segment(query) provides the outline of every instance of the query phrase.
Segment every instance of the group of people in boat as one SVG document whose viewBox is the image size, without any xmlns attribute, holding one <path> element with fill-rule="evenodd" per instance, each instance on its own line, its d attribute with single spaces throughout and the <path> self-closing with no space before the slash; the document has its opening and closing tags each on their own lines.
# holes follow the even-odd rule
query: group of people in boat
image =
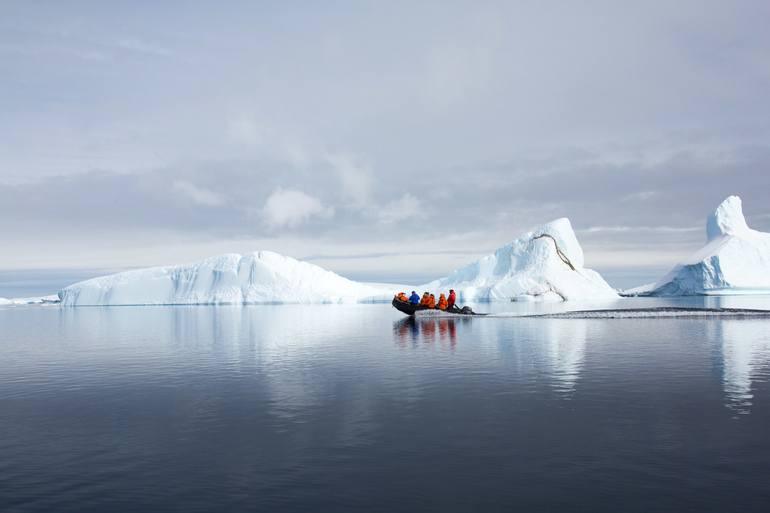
<svg viewBox="0 0 770 513">
<path fill-rule="evenodd" d="M 455 309 L 456 295 L 454 290 L 450 289 L 448 296 L 441 292 L 437 301 L 434 294 L 426 292 L 421 297 L 413 290 L 408 298 L 404 292 L 400 292 L 395 296 L 397 300 L 415 305 L 423 306 L 432 309 L 438 309 L 443 311 Z"/>
</svg>

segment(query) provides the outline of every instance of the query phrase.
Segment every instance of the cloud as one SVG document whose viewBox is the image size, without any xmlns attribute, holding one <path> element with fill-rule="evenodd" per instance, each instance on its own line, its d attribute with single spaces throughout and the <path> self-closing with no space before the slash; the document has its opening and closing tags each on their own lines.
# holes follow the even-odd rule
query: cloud
<svg viewBox="0 0 770 513">
<path fill-rule="evenodd" d="M 340 182 L 345 197 L 352 202 L 353 205 L 359 207 L 366 206 L 370 201 L 372 184 L 373 180 L 371 167 L 363 162 L 359 158 L 349 153 L 341 152 L 327 154 L 326 159 L 332 166 L 335 173 Z"/>
<path fill-rule="evenodd" d="M 259 146 L 265 144 L 266 135 L 266 131 L 264 127 L 259 125 L 252 117 L 243 114 L 239 114 L 227 120 L 226 131 L 226 135 L 232 142 L 248 146 Z"/>
<path fill-rule="evenodd" d="M 405 193 L 400 199 L 389 202 L 380 210 L 379 215 L 380 221 L 387 224 L 397 222 L 416 217 L 420 212 L 420 205 L 418 200 L 409 193 Z"/>
<path fill-rule="evenodd" d="M 271 236 L 270 248 L 280 249 L 279 238 L 297 237 L 296 255 L 317 253 L 327 243 L 340 253 L 353 253 L 354 244 L 375 244 L 385 253 L 431 240 L 435 250 L 490 251 L 533 226 L 561 216 L 571 217 L 589 261 L 599 254 L 622 265 L 646 251 L 686 252 L 703 244 L 703 220 L 729 193 L 741 194 L 750 226 L 770 231 L 766 197 L 770 167 L 769 31 L 765 29 L 770 3 L 761 0 L 700 6 L 696 1 L 641 3 L 634 7 L 599 1 L 591 11 L 565 2 L 557 11 L 541 3 L 490 1 L 480 8 L 467 2 L 390 2 L 386 8 L 350 9 L 340 5 L 289 10 L 278 4 L 260 7 L 238 0 L 238 8 L 220 12 L 203 3 L 186 8 L 183 21 L 173 2 L 162 7 L 139 3 L 125 10 L 105 1 L 78 13 L 61 2 L 17 2 L 4 8 L 0 26 L 0 52 L 4 74 L 0 104 L 0 219 L 2 265 L 24 265 L 29 254 L 52 237 L 64 238 L 88 254 L 98 240 L 126 264 L 134 265 L 125 249 L 163 245 L 170 261 L 188 260 L 184 248 L 167 242 L 169 233 L 195 240 L 225 240 L 214 251 L 249 250 L 238 241 Z M 438 255 L 429 265 L 462 264 Z M 285 197 L 303 190 L 297 202 Z M 87 265 L 104 265 L 95 256 Z"/>
<path fill-rule="evenodd" d="M 703 226 L 687 227 L 655 226 L 592 226 L 587 228 L 577 230 L 575 231 L 589 233 L 612 232 L 649 232 L 672 233 L 679 233 L 702 232 Z"/>
<path fill-rule="evenodd" d="M 172 190 L 190 199 L 198 205 L 210 207 L 216 207 L 224 205 L 227 199 L 222 195 L 195 185 L 187 181 L 181 180 L 175 180 L 172 185 Z"/>
<path fill-rule="evenodd" d="M 324 218 L 329 218 L 333 216 L 334 212 L 333 208 L 324 206 L 320 200 L 303 192 L 298 190 L 278 188 L 268 197 L 262 211 L 265 222 L 270 228 L 280 228 L 284 227 L 291 228 L 301 225 L 313 217 Z"/>
<path fill-rule="evenodd" d="M 133 37 L 127 37 L 116 40 L 115 45 L 120 48 L 129 51 L 156 57 L 170 57 L 174 54 L 168 49 L 158 45 L 152 44 L 146 41 Z"/>
</svg>

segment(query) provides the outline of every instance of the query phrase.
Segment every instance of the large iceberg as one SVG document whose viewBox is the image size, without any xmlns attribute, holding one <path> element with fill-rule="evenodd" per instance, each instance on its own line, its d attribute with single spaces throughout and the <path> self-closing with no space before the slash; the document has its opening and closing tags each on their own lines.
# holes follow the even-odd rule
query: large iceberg
<svg viewBox="0 0 770 513">
<path fill-rule="evenodd" d="M 389 301 L 397 291 L 407 291 L 415 287 L 387 284 L 369 284 L 352 281 L 315 265 L 267 251 L 262 251 L 247 255 L 227 254 L 186 265 L 133 270 L 80 282 L 65 288 L 58 293 L 62 305 L 147 305 L 297 303 L 343 303 Z M 583 268 L 583 252 L 567 219 L 558 219 L 526 234 L 488 256 L 443 278 L 418 288 L 438 293 L 454 287 L 462 301 L 524 299 L 547 300 L 590 299 L 615 299 L 618 295 L 596 272 Z"/>
<path fill-rule="evenodd" d="M 227 254 L 206 259 L 192 264 L 134 270 L 87 280 L 67 287 L 59 292 L 62 305 L 144 305 L 298 303 L 339 303 L 389 300 L 397 286 L 372 285 L 351 281 L 321 267 L 268 251 L 261 251 L 250 254 Z"/>
<path fill-rule="evenodd" d="M 757 231 L 749 228 L 743 215 L 741 199 L 737 196 L 730 196 L 720 204 L 714 213 L 710 215 L 707 221 L 707 244 L 686 260 L 678 264 L 666 275 L 654 284 L 634 289 L 635 293 L 663 296 L 737 294 L 770 294 L 770 234 Z"/>
<path fill-rule="evenodd" d="M 456 271 L 448 276 L 424 285 L 420 289 L 444 291 L 453 288 L 464 301 L 475 300 L 487 301 L 506 300 L 609 300 L 619 298 L 616 292 L 597 272 L 585 268 L 583 251 L 567 218 L 560 218 L 526 233 L 507 245 L 500 248 L 494 253 Z"/>
</svg>

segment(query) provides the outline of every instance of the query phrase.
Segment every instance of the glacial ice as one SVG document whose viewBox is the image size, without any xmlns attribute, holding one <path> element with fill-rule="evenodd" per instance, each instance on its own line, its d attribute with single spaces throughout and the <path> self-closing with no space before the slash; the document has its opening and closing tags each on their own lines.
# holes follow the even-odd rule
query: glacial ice
<svg viewBox="0 0 770 513">
<path fill-rule="evenodd" d="M 719 205 L 715 212 L 710 215 L 707 221 L 707 242 L 705 246 L 684 261 L 676 265 L 669 273 L 653 284 L 626 291 L 626 293 L 660 296 L 748 294 L 770 294 L 770 234 L 757 231 L 749 228 L 743 215 L 741 199 L 737 196 L 730 196 Z"/>
<path fill-rule="evenodd" d="M 618 295 L 596 272 L 583 268 L 583 253 L 568 219 L 563 218 L 544 225 L 523 235 L 494 253 L 443 278 L 419 287 L 385 284 L 369 284 L 352 281 L 315 265 L 267 251 L 244 255 L 228 254 L 210 258 L 192 264 L 134 270 L 92 279 L 71 285 L 58 292 L 62 305 L 132 305 L 203 304 L 314 303 L 343 303 L 389 301 L 396 291 L 429 290 L 437 293 L 454 288 L 462 301 L 477 300 L 522 300 L 615 299 Z M 557 250 L 557 245 L 567 262 L 563 261 Z M 553 238 L 535 238 L 544 234 Z"/>
<path fill-rule="evenodd" d="M 63 305 L 126 305 L 217 304 L 302 303 L 340 303 L 390 300 L 397 286 L 376 285 L 354 282 L 318 266 L 268 251 L 260 251 L 250 254 L 227 254 L 206 259 L 192 264 L 132 270 L 79 282 L 61 290 L 58 295 Z"/>
<path fill-rule="evenodd" d="M 617 299 L 617 293 L 597 272 L 584 268 L 584 254 L 568 219 L 560 218 L 528 232 L 495 252 L 440 279 L 421 286 L 420 290 L 441 291 L 454 289 L 462 301 L 479 300 L 484 301 L 511 300 L 561 301 L 584 299 L 598 300 Z M 562 259 L 557 250 L 557 246 L 568 263 Z M 542 235 L 551 235 L 547 237 L 537 238 Z"/>
</svg>

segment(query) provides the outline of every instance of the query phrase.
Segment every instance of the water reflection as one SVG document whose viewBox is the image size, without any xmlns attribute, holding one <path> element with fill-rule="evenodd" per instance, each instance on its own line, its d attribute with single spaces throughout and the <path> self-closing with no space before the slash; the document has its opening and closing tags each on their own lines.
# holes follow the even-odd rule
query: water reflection
<svg viewBox="0 0 770 513">
<path fill-rule="evenodd" d="M 211 365 L 219 373 L 256 374 L 275 415 L 293 417 L 326 400 L 328 372 L 347 372 L 340 362 L 350 362 L 350 369 L 363 366 L 385 378 L 408 373 L 394 355 L 375 342 L 391 329 L 394 342 L 402 348 L 432 348 L 457 354 L 462 348 L 463 365 L 493 369 L 500 366 L 526 386 L 544 385 L 568 399 L 577 391 L 585 365 L 589 329 L 598 340 L 616 332 L 620 340 L 629 336 L 624 327 L 637 325 L 659 330 L 663 339 L 677 342 L 677 346 L 659 346 L 659 352 L 676 347 L 695 369 L 680 372 L 704 372 L 707 368 L 708 357 L 701 363 L 680 345 L 705 334 L 716 352 L 718 375 L 725 405 L 737 414 L 751 414 L 758 383 L 770 381 L 770 334 L 767 320 L 675 321 L 634 323 L 565 319 L 400 318 L 396 322 L 379 308 L 371 305 L 337 307 L 331 304 L 316 307 L 283 305 L 254 307 L 82 308 L 51 310 L 28 310 L 29 323 L 37 317 L 55 315 L 59 322 L 33 326 L 41 341 L 53 341 L 44 348 L 50 364 L 31 367 L 38 345 L 17 345 L 6 354 L 2 369 L 14 368 L 28 380 L 49 380 L 52 367 L 66 375 L 72 388 L 100 382 L 108 371 L 112 379 L 164 380 L 171 374 L 184 381 L 185 375 Z M 613 351 L 594 349 L 594 363 L 607 368 L 615 357 L 622 354 L 619 364 L 628 365 L 649 347 L 650 341 L 647 346 L 614 346 Z M 708 306 L 748 306 L 733 298 L 700 298 Z M 67 372 L 83 366 L 93 368 L 88 373 Z M 162 372 L 147 372 L 155 364 Z M 324 372 L 307 372 L 310 367 Z"/>
<path fill-rule="evenodd" d="M 283 306 L 248 307 L 20 309 L 0 312 L 0 498 L 22 510 L 82 509 L 117 510 L 110 497 L 148 497 L 153 509 L 243 510 L 248 501 L 256 509 L 338 511 L 350 504 L 380 504 L 387 510 L 423 510 L 435 501 L 446 510 L 538 508 L 548 490 L 565 490 L 566 500 L 581 506 L 602 495 L 609 498 L 591 509 L 611 510 L 619 503 L 636 505 L 636 510 L 681 510 L 685 500 L 660 506 L 660 496 L 701 499 L 691 510 L 760 510 L 768 472 L 768 400 L 765 383 L 770 377 L 770 335 L 767 320 L 639 319 L 617 320 L 490 318 L 413 320 L 400 318 L 386 305 L 340 306 Z M 710 486 L 724 481 L 727 475 L 741 489 Z M 462 502 L 468 497 L 490 499 L 483 504 Z M 690 479 L 682 469 L 697 469 L 697 479 Z M 752 414 L 735 423 L 735 412 Z M 735 501 L 749 497 L 751 509 Z M 638 500 L 652 495 L 649 505 Z"/>
<path fill-rule="evenodd" d="M 552 320 L 542 322 L 541 318 L 521 321 L 513 321 L 512 343 L 528 366 L 533 366 L 536 373 L 535 379 L 547 378 L 551 388 L 565 398 L 570 398 L 576 388 L 585 359 L 587 340 L 587 321 L 582 319 Z"/>
<path fill-rule="evenodd" d="M 457 332 L 459 323 L 471 321 L 468 319 L 455 319 L 449 318 L 427 319 L 416 319 L 413 317 L 408 317 L 394 323 L 393 331 L 395 340 L 400 347 L 406 347 L 410 345 L 414 348 L 421 343 L 427 345 L 433 345 L 438 341 L 441 348 L 447 348 L 452 351 L 456 348 L 457 342 Z"/>
<path fill-rule="evenodd" d="M 394 340 L 399 347 L 436 347 L 453 351 L 465 341 L 473 347 L 473 352 L 490 352 L 489 358 L 508 367 L 520 377 L 533 384 L 545 379 L 553 390 L 567 398 L 574 391 L 582 369 L 586 351 L 587 321 L 582 319 L 557 320 L 551 319 L 505 319 L 431 318 L 417 319 L 410 317 L 393 323 Z"/>
<path fill-rule="evenodd" d="M 585 320 L 577 320 L 577 322 L 564 323 L 554 322 L 548 324 L 547 329 L 548 330 L 546 347 L 547 355 L 555 390 L 561 393 L 569 395 L 574 391 L 585 361 L 587 324 Z"/>
<path fill-rule="evenodd" d="M 766 382 L 770 373 L 770 337 L 767 331 L 767 322 L 760 320 L 731 320 L 716 323 L 712 329 L 716 331 L 716 335 L 721 344 L 722 370 L 722 377 L 726 406 L 738 414 L 749 414 L 753 403 L 755 383 Z"/>
</svg>

